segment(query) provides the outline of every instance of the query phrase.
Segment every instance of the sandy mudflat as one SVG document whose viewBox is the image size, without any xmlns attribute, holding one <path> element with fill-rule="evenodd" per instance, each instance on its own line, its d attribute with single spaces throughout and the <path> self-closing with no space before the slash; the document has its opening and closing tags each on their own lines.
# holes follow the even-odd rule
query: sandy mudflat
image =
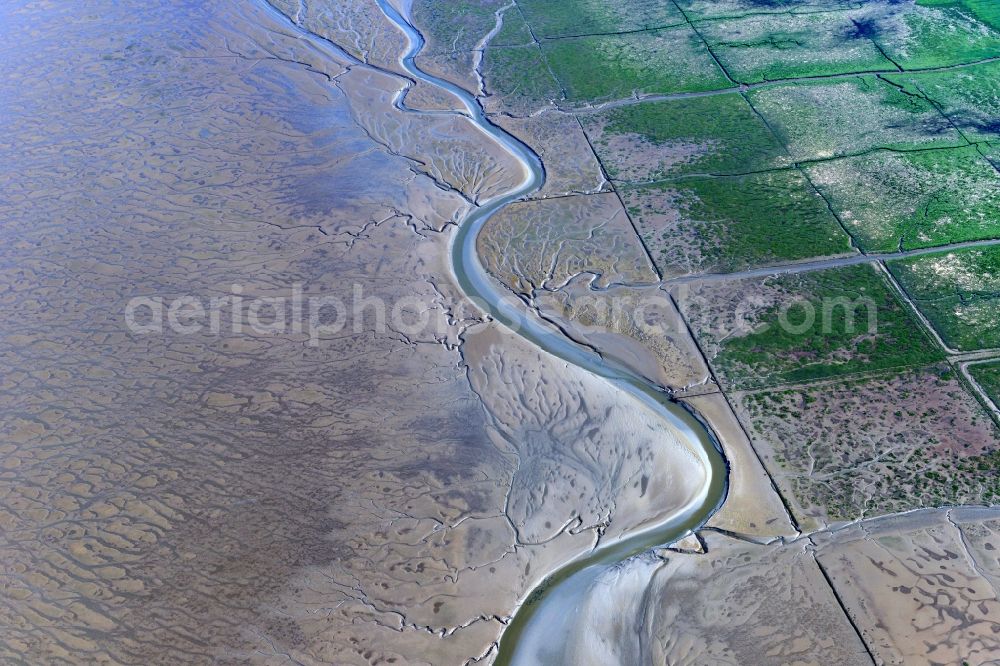
<svg viewBox="0 0 1000 666">
<path fill-rule="evenodd" d="M 924 511 L 909 515 L 877 519 L 838 534 L 818 536 L 820 563 L 825 567 L 878 661 L 888 664 L 933 663 L 994 663 L 1000 651 L 1000 594 L 1000 561 L 996 555 L 1000 546 L 1000 513 L 995 509 L 962 509 Z"/>
<path fill-rule="evenodd" d="M 818 532 L 763 545 L 707 529 L 700 533 L 706 553 L 677 552 L 665 549 L 632 560 L 604 575 L 583 607 L 578 644 L 577 663 L 764 664 L 992 664 L 1000 648 L 997 642 L 998 531 L 1000 515 L 994 508 L 927 509 L 906 515 L 878 517 L 842 530 Z"/>
<path fill-rule="evenodd" d="M 721 393 L 687 397 L 685 401 L 712 426 L 718 437 L 730 466 L 728 495 L 725 503 L 708 522 L 706 526 L 754 538 L 767 540 L 776 537 L 788 537 L 797 533 L 786 510 L 762 464 L 757 458 L 750 442 L 725 398 Z"/>
<path fill-rule="evenodd" d="M 558 113 L 546 113 L 524 118 L 499 115 L 493 117 L 494 122 L 532 147 L 546 165 L 546 180 L 543 187 L 533 198 L 564 196 L 575 194 L 591 194 L 609 190 L 609 184 L 595 155 L 588 142 L 578 121 L 571 115 Z"/>
<path fill-rule="evenodd" d="M 30 2 L 0 8 L 1 73 L 9 91 L 0 125 L 4 196 L 0 198 L 0 551 L 6 572 L 0 595 L 0 662 L 42 664 L 489 664 L 519 602 L 552 573 L 595 548 L 662 521 L 703 492 L 707 469 L 679 432 L 608 383 L 534 347 L 469 304 L 451 278 L 449 239 L 472 208 L 523 183 L 525 168 L 456 111 L 457 96 L 409 79 L 398 60 L 406 39 L 372 3 L 223 1 L 183 5 L 166 1 L 92 6 Z M 751 413 L 746 393 L 723 396 L 710 363 L 722 343 L 689 326 L 660 276 L 576 119 L 541 99 L 520 100 L 536 115 L 514 117 L 499 87 L 500 60 L 479 67 L 502 2 L 490 0 L 454 22 L 426 12 L 452 5 L 419 1 L 413 13 L 429 42 L 418 63 L 477 93 L 499 123 L 528 143 L 546 160 L 547 186 L 491 219 L 480 244 L 484 266 L 532 310 L 581 344 L 665 387 L 710 424 L 731 466 L 728 501 L 696 535 L 603 569 L 560 637 L 573 664 L 843 664 L 990 663 L 998 652 L 999 525 L 996 510 L 939 508 L 858 521 L 879 496 L 864 464 L 840 473 L 853 501 L 833 512 L 805 492 L 815 475 L 783 465 L 784 451 L 819 442 L 845 460 L 863 450 L 833 431 L 849 403 L 881 424 L 858 435 L 932 445 L 937 466 L 969 456 L 947 444 L 965 438 L 970 455 L 994 428 L 952 376 L 874 377 L 838 388 L 831 382 L 782 394 L 803 416 Z M 683 162 L 706 147 L 684 144 L 661 155 L 608 139 L 624 179 Z M 163 327 L 127 326 L 125 312 L 135 297 L 164 301 Z M 888 392 L 933 409 L 917 434 L 879 399 Z M 719 314 L 748 294 L 721 288 L 705 315 L 720 338 Z M 165 311 L 184 296 L 200 305 L 223 302 L 215 325 L 188 310 Z M 917 484 L 890 489 L 901 499 L 879 510 L 907 510 L 924 501 Z M 307 301 L 303 318 L 278 326 L 273 313 L 296 296 Z M 525 48 L 523 26 L 514 23 L 498 48 Z M 743 300 L 763 308 L 780 296 L 768 286 Z M 976 416 L 963 431 L 949 421 L 957 413 Z"/>
<path fill-rule="evenodd" d="M 70 5 L 4 8 L 5 56 L 0 68 L 13 91 L 0 140 L 5 153 L 4 242 L 0 250 L 3 453 L 0 481 L 0 546 L 7 573 L 0 618 L 5 629 L 0 661 L 38 663 L 343 663 L 458 663 L 489 652 L 518 600 L 546 574 L 596 543 L 661 517 L 700 488 L 700 466 L 662 423 L 635 410 L 604 382 L 582 375 L 480 319 L 448 279 L 447 235 L 474 200 L 498 193 L 523 178 L 520 168 L 458 117 L 411 116 L 391 106 L 402 80 L 316 51 L 260 4 L 209 3 L 179 8 L 172 3 L 108 6 L 97 12 Z M 226 309 L 220 331 L 133 333 L 123 321 L 132 297 L 230 298 L 235 284 L 244 298 L 291 298 L 295 284 L 309 296 L 381 298 L 389 324 L 380 327 L 374 304 L 340 330 L 310 337 L 309 330 L 252 330 L 245 310 L 236 331 Z M 386 65 L 399 37 L 384 29 L 380 39 L 345 43 L 351 53 L 370 44 L 372 61 Z M 325 19 L 330 39 L 340 39 L 371 16 L 348 12 Z M 387 316 L 407 296 L 404 322 Z M 429 323 L 416 331 L 406 323 L 423 313 Z"/>
</svg>

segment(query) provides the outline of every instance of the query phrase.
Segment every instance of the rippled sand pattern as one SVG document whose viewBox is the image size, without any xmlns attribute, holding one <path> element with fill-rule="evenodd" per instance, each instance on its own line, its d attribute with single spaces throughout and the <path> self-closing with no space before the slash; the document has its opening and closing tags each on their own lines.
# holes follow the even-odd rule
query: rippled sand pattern
<svg viewBox="0 0 1000 666">
<path fill-rule="evenodd" d="M 309 348 L 301 335 L 132 335 L 122 322 L 126 300 L 137 295 L 213 297 L 240 283 L 247 294 L 282 295 L 296 281 L 309 292 L 348 292 L 343 276 L 354 275 L 369 292 L 386 296 L 392 273 L 413 278 L 408 292 L 433 301 L 441 298 L 422 274 L 421 253 L 394 253 L 391 268 L 375 264 L 388 246 L 412 246 L 420 229 L 442 228 L 465 203 L 436 189 L 354 129 L 343 97 L 319 74 L 295 63 L 301 45 L 261 28 L 269 19 L 254 9 L 245 17 L 210 3 L 177 8 L 166 2 L 158 6 L 38 5 L 5 9 L 3 75 L 17 92 L 4 103 L 2 220 L 2 454 L 0 525 L 5 576 L 0 624 L 5 627 L 0 660 L 6 663 L 195 663 L 249 659 L 254 648 L 296 638 L 297 626 L 267 608 L 294 569 L 346 557 L 352 546 L 341 530 L 354 500 L 344 497 L 348 469 L 370 486 L 378 480 L 365 471 L 375 449 L 393 459 L 392 447 L 425 447 L 424 461 L 380 465 L 384 474 L 416 475 L 423 464 L 444 480 L 476 463 L 462 460 L 461 444 L 481 417 L 454 350 L 435 343 L 413 360 L 416 345 L 393 333 L 349 335 Z M 470 483 L 449 490 L 458 505 L 473 508 L 483 494 Z M 440 401 L 451 405 L 440 417 L 417 416 Z M 429 384 L 415 387 L 407 378 L 417 365 Z M 387 446 L 385 432 L 405 433 Z M 10 39 L 21 30 L 31 39 Z"/>
<path fill-rule="evenodd" d="M 683 499 L 696 479 L 648 437 L 634 444 L 630 433 L 658 428 L 652 416 L 628 414 L 608 387 L 574 375 L 466 308 L 448 278 L 447 233 L 475 201 L 522 179 L 520 168 L 456 117 L 409 116 L 391 104 L 403 81 L 309 46 L 280 15 L 260 3 L 164 2 L 20 3 L 0 8 L 0 74 L 8 85 L 0 112 L 0 235 L 0 546 L 4 575 L 0 596 L 0 662 L 40 664 L 335 663 L 458 663 L 490 652 L 518 599 L 557 565 L 590 548 L 599 534 L 620 532 Z M 245 297 L 289 297 L 295 284 L 308 296 L 378 297 L 390 308 L 404 295 L 429 324 L 417 332 L 377 323 L 376 306 L 310 346 L 307 331 L 255 332 L 224 306 L 220 330 L 137 335 L 126 327 L 123 312 L 132 297 L 231 297 L 235 284 Z M 522 402 L 493 390 L 499 376 L 553 399 Z M 645 466 L 676 471 L 676 481 L 642 474 Z M 518 428 L 534 428 L 530 441 L 509 443 Z M 574 427 L 554 427 L 567 410 L 577 413 Z M 601 450 L 626 462 L 599 465 Z M 525 473 L 539 468 L 559 471 L 538 479 Z M 531 524 L 519 535 L 511 517 Z"/>
</svg>

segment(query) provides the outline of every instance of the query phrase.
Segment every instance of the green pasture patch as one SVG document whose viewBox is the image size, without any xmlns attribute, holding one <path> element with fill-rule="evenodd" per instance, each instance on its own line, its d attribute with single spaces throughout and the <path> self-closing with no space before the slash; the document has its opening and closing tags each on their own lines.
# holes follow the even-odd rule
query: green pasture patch
<svg viewBox="0 0 1000 666">
<path fill-rule="evenodd" d="M 696 273 L 726 272 L 817 257 L 851 253 L 850 240 L 820 196 L 798 170 L 782 170 L 737 177 L 713 178 L 687 178 L 644 186 L 619 188 L 623 199 L 661 273 L 667 277 Z"/>
<path fill-rule="evenodd" d="M 1000 143 L 995 144 L 980 144 L 978 147 L 981 153 L 996 169 L 1000 170 Z"/>
<path fill-rule="evenodd" d="M 896 71 L 896 66 L 884 57 L 874 42 L 866 36 L 853 20 L 853 13 L 826 13 L 757 15 L 744 18 L 707 22 L 699 26 L 699 30 L 722 65 L 735 80 L 745 83 L 756 83 L 797 77 L 830 75 L 855 72 Z"/>
<path fill-rule="evenodd" d="M 923 315 L 929 320 L 944 342 L 952 349 L 967 351 L 1000 347 L 1000 247 L 993 246 L 952 251 L 889 262 L 888 267 Z"/>
<path fill-rule="evenodd" d="M 720 89 L 731 85 L 695 32 L 685 27 L 625 34 L 593 36 L 543 41 L 542 47 L 549 64 L 571 100 L 580 102 L 599 101 L 645 94 L 688 92 Z"/>
<path fill-rule="evenodd" d="M 500 99 L 505 110 L 524 113 L 532 111 L 552 100 L 558 100 L 563 96 L 559 85 L 551 75 L 540 49 L 535 45 L 519 47 L 500 47 L 487 49 L 484 53 L 482 66 L 484 83 L 487 93 Z"/>
<path fill-rule="evenodd" d="M 944 117 L 925 99 L 909 95 L 887 82 L 873 76 L 859 76 L 825 82 L 791 83 L 762 87 L 751 92 L 748 98 L 788 147 L 793 157 L 798 160 L 818 160 L 859 153 L 876 148 L 913 149 L 964 145 L 965 141 Z"/>
<path fill-rule="evenodd" d="M 750 14 L 773 13 L 802 13 L 841 9 L 855 7 L 859 4 L 856 0 L 676 0 L 679 6 L 691 20 L 710 19 L 726 17 L 739 17 Z"/>
<path fill-rule="evenodd" d="M 686 22 L 684 16 L 672 2 L 660 0 L 619 0 L 615 2 L 604 0 L 519 0 L 518 5 L 539 39 L 572 36 L 633 31 L 682 25 Z"/>
<path fill-rule="evenodd" d="M 967 367 L 968 372 L 979 386 L 996 405 L 1000 405 L 1000 361 L 993 361 L 988 363 L 979 363 L 969 364 Z"/>
<path fill-rule="evenodd" d="M 725 387 L 743 389 L 799 382 L 891 368 L 921 366 L 944 357 L 890 285 L 886 276 L 872 265 L 865 264 L 831 269 L 692 286 L 678 301 Z"/>
<path fill-rule="evenodd" d="M 890 75 L 885 77 L 912 94 L 925 96 L 937 105 L 970 141 L 1000 141 L 1000 61 L 934 72 L 910 73 Z"/>
<path fill-rule="evenodd" d="M 992 27 L 1000 29 L 1000 4 L 993 0 L 917 0 L 916 4 L 920 6 L 933 7 L 944 7 L 955 8 Z"/>
<path fill-rule="evenodd" d="M 774 168 L 788 163 L 787 154 L 766 125 L 741 95 L 734 93 L 630 105 L 580 117 L 604 166 L 612 179 L 637 182 L 660 179 L 679 174 L 735 174 Z"/>
<path fill-rule="evenodd" d="M 516 7 L 512 6 L 502 13 L 502 25 L 500 31 L 489 40 L 487 46 L 522 46 L 534 43 L 534 39 L 527 23 Z"/>
<path fill-rule="evenodd" d="M 890 6 L 886 14 L 872 17 L 866 25 L 873 38 L 893 61 L 906 70 L 945 67 L 1000 56 L 1000 27 L 982 20 L 961 3 L 946 5 L 924 6 L 902 3 Z M 982 12 L 983 17 L 996 13 L 996 8 Z"/>
<path fill-rule="evenodd" d="M 936 246 L 957 242 L 1000 237 L 1000 173 L 972 146 L 953 149 L 911 152 L 879 151 L 859 156 L 815 163 L 808 166 L 807 171 L 816 187 L 825 195 L 845 226 L 865 251 L 884 252 Z"/>
</svg>

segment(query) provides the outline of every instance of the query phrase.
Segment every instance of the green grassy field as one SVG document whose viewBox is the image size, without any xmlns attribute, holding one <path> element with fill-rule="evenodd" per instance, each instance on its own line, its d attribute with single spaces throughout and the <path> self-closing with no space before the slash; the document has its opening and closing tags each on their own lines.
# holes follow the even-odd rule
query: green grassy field
<svg viewBox="0 0 1000 666">
<path fill-rule="evenodd" d="M 874 42 L 859 35 L 852 15 L 843 13 L 754 15 L 746 18 L 707 22 L 698 27 L 724 67 L 734 79 L 745 84 L 807 76 L 820 76 L 853 72 L 896 71 L 895 65 L 884 57 Z"/>
<path fill-rule="evenodd" d="M 967 368 L 969 373 L 975 381 L 989 397 L 995 405 L 1000 405 L 1000 360 L 987 363 L 977 363 L 968 365 Z"/>
<path fill-rule="evenodd" d="M 941 109 L 969 141 L 1000 141 L 1000 61 L 973 66 L 936 72 L 893 74 L 885 77 L 890 81 L 903 87 L 909 94 L 925 96 Z"/>
<path fill-rule="evenodd" d="M 933 7 L 945 7 L 957 9 L 994 28 L 1000 29 L 1000 5 L 994 0 L 917 0 L 916 4 L 920 6 Z"/>
<path fill-rule="evenodd" d="M 992 247 L 948 252 L 891 262 L 888 267 L 947 345 L 955 350 L 966 351 L 1000 347 L 1000 247 Z"/>
<path fill-rule="evenodd" d="M 896 13 L 872 24 L 873 37 L 887 54 L 904 69 L 919 69 L 948 66 L 979 61 L 1000 55 L 1000 26 L 996 23 L 1000 12 L 997 3 L 992 0 L 969 0 L 947 1 L 931 0 L 918 2 L 916 6 L 900 3 Z"/>
<path fill-rule="evenodd" d="M 850 240 L 817 192 L 798 170 L 781 170 L 739 177 L 709 178 L 688 178 L 639 187 L 621 188 L 622 197 L 661 273 L 666 276 L 708 272 L 726 272 L 813 257 L 851 253 Z"/>
<path fill-rule="evenodd" d="M 773 168 L 788 164 L 789 160 L 782 146 L 742 96 L 735 93 L 631 105 L 581 117 L 582 122 L 593 139 L 596 151 L 613 179 L 643 181 L 666 178 L 674 175 L 695 173 L 716 174 L 736 174 Z"/>
<path fill-rule="evenodd" d="M 533 44 L 534 40 L 531 30 L 521 14 L 514 7 L 510 7 L 502 15 L 503 24 L 500 31 L 489 43 L 488 47 L 522 46 Z"/>
<path fill-rule="evenodd" d="M 602 33 L 616 33 L 684 25 L 686 20 L 674 3 L 660 0 L 619 0 L 613 3 L 602 0 L 519 0 L 518 6 L 539 39 Z"/>
<path fill-rule="evenodd" d="M 920 366 L 941 359 L 943 355 L 889 285 L 883 273 L 868 264 L 750 281 L 742 285 L 731 283 L 716 288 L 738 293 L 735 308 L 727 295 L 728 306 L 714 300 L 682 302 L 682 306 L 694 320 L 696 333 L 702 340 L 712 340 L 719 346 L 712 363 L 723 382 L 729 388 L 743 389 L 814 380 L 881 369 Z M 719 317 L 728 317 L 732 310 L 744 323 L 743 330 L 729 330 L 719 326 Z"/>
<path fill-rule="evenodd" d="M 750 101 L 764 117 L 798 160 L 818 160 L 860 153 L 881 147 L 903 150 L 964 145 L 965 141 L 927 100 L 907 94 L 892 85 L 873 76 L 864 76 L 826 82 L 793 83 L 763 88 L 750 92 Z"/>
<path fill-rule="evenodd" d="M 1000 142 L 993 144 L 982 144 L 977 147 L 980 152 L 996 169 L 1000 170 Z"/>
<path fill-rule="evenodd" d="M 696 20 L 729 17 L 741 17 L 749 14 L 813 12 L 819 10 L 831 10 L 839 7 L 846 8 L 858 5 L 856 0 L 677 0 L 677 4 L 691 20 Z"/>
<path fill-rule="evenodd" d="M 635 94 L 677 93 L 720 89 L 731 85 L 695 32 L 688 27 L 614 35 L 603 35 L 543 41 L 542 48 L 555 75 L 566 89 L 569 99 L 576 102 L 591 102 L 631 96 Z"/>
<path fill-rule="evenodd" d="M 487 92 L 502 99 L 506 110 L 517 113 L 529 112 L 544 105 L 551 100 L 559 100 L 563 95 L 558 83 L 550 74 L 540 49 L 535 45 L 521 47 L 505 47 L 486 49 L 483 58 L 483 77 Z"/>
<path fill-rule="evenodd" d="M 1000 237 L 1000 173 L 973 147 L 953 149 L 904 153 L 881 151 L 856 157 L 817 163 L 807 167 L 811 179 L 830 201 L 833 208 L 865 251 L 884 252 L 933 246 L 956 242 Z"/>
</svg>

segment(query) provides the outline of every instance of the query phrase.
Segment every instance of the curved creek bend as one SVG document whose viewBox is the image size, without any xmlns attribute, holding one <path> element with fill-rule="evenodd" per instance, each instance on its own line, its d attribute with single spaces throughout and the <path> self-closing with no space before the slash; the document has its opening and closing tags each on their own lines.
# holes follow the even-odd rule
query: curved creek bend
<svg viewBox="0 0 1000 666">
<path fill-rule="evenodd" d="M 546 177 L 540 158 L 526 145 L 489 121 L 477 99 L 464 89 L 424 72 L 414 63 L 425 42 L 420 32 L 386 0 L 376 0 L 383 14 L 408 37 L 408 50 L 398 61 L 412 77 L 451 94 L 462 102 L 466 115 L 481 133 L 504 148 L 520 163 L 526 175 L 517 187 L 474 208 L 461 222 L 450 243 L 450 262 L 454 278 L 467 297 L 495 320 L 548 353 L 611 383 L 667 423 L 685 440 L 705 468 L 706 482 L 699 493 L 663 522 L 621 538 L 601 542 L 599 546 L 569 562 L 548 576 L 522 601 L 501 637 L 495 664 L 523 665 L 565 663 L 564 645 L 583 601 L 601 575 L 629 558 L 677 540 L 704 524 L 724 501 L 727 490 L 727 466 L 719 445 L 708 429 L 687 407 L 670 399 L 668 392 L 615 361 L 601 356 L 575 342 L 531 313 L 525 304 L 497 284 L 484 268 L 477 253 L 477 237 L 489 218 L 500 209 L 539 190 Z M 335 49 L 338 55 L 366 67 L 332 43 L 294 24 L 297 31 L 321 50 Z M 272 12 L 280 13 L 265 1 Z"/>
</svg>

